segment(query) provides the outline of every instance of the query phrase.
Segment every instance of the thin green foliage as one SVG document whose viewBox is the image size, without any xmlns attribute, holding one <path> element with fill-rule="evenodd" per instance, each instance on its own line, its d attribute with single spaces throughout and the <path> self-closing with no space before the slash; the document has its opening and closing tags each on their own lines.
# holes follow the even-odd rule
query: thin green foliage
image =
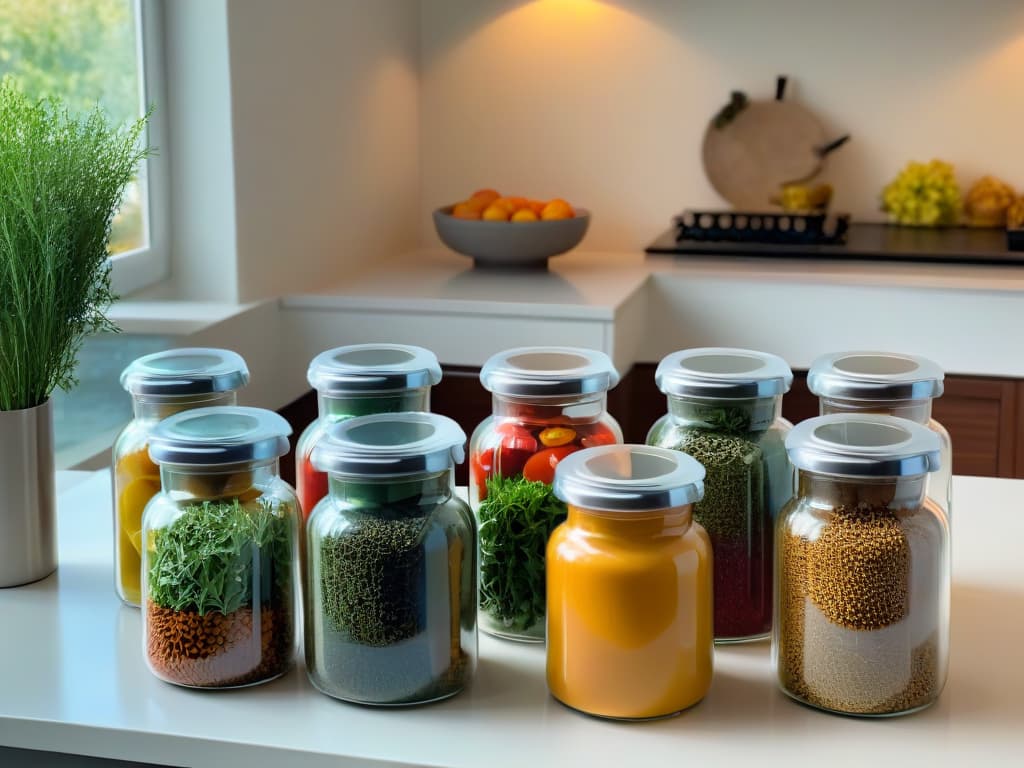
<svg viewBox="0 0 1024 768">
<path fill-rule="evenodd" d="M 481 502 L 478 512 L 480 523 L 479 534 L 481 561 L 481 608 L 511 630 L 524 631 L 544 619 L 546 606 L 545 557 L 547 543 L 552 531 L 566 519 L 566 505 L 554 496 L 551 486 L 517 476 L 512 478 L 493 477 L 487 480 L 487 497 Z"/>
<path fill-rule="evenodd" d="M 139 162 L 151 154 L 140 142 L 149 114 L 126 126 L 111 127 L 100 107 L 81 117 L 72 116 L 59 99 L 33 100 L 20 91 L 9 78 L 0 83 L 0 410 L 26 409 L 44 403 L 56 387 L 67 389 L 77 383 L 74 376 L 76 356 L 86 335 L 101 331 L 117 331 L 104 313 L 115 298 L 111 291 L 108 245 L 112 219 L 120 204 L 124 189 L 134 176 Z"/>
<path fill-rule="evenodd" d="M 184 507 L 181 516 L 166 528 L 154 531 L 153 546 L 148 559 L 148 598 L 157 605 L 177 611 L 189 610 L 203 615 L 212 611 L 230 614 L 244 606 L 253 606 L 254 601 L 266 603 L 291 587 L 292 538 L 289 507 L 262 498 L 245 506 L 238 501 L 206 501 Z M 253 595 L 257 587 L 260 595 Z"/>
</svg>

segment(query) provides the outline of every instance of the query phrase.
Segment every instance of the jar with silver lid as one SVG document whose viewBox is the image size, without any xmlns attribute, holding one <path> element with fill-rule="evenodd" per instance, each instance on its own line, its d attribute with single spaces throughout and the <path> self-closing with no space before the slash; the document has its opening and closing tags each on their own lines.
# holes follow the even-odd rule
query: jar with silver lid
<svg viewBox="0 0 1024 768">
<path fill-rule="evenodd" d="M 668 717 L 693 705 L 705 696 L 711 684 L 713 648 L 712 615 L 712 550 L 706 531 L 692 519 L 693 505 L 702 497 L 704 469 L 695 459 L 677 451 L 638 445 L 612 445 L 578 451 L 558 464 L 553 492 L 568 505 L 568 518 L 551 535 L 547 555 L 547 682 L 552 695 L 567 706 L 596 716 L 629 720 Z"/>
<path fill-rule="evenodd" d="M 329 495 L 318 504 L 307 522 L 305 628 L 306 667 L 311 681 L 320 692 L 346 701 L 375 705 L 410 705 L 446 698 L 460 692 L 473 675 L 477 656 L 477 551 L 475 526 L 469 506 L 454 494 L 454 466 L 464 459 L 465 434 L 452 419 L 426 412 L 361 416 L 332 426 L 312 450 L 313 465 L 329 475 Z"/>
<path fill-rule="evenodd" d="M 565 519 L 566 507 L 550 489 L 558 462 L 584 448 L 623 442 L 621 428 L 606 411 L 607 391 L 616 385 L 619 377 L 610 359 L 602 352 L 571 347 L 526 347 L 507 350 L 491 357 L 481 369 L 480 382 L 492 393 L 493 413 L 476 428 L 470 443 L 470 502 L 478 518 L 481 555 L 480 604 L 482 630 L 507 639 L 537 642 L 544 640 L 545 600 L 544 556 L 550 532 Z"/>
<path fill-rule="evenodd" d="M 776 355 L 750 350 L 726 348 L 697 348 L 676 352 L 663 358 L 656 371 L 657 386 L 667 395 L 668 413 L 652 426 L 646 442 L 651 445 L 682 451 L 697 459 L 706 469 L 704 498 L 694 506 L 694 519 L 708 531 L 714 549 L 715 642 L 734 642 L 767 637 L 772 625 L 772 547 L 775 516 L 792 495 L 794 478 L 785 450 L 784 440 L 792 425 L 781 416 L 782 398 L 791 386 L 793 375 L 787 363 Z"/>
<path fill-rule="evenodd" d="M 951 521 L 952 482 L 952 447 L 949 433 L 932 415 L 933 401 L 944 393 L 944 371 L 934 362 L 918 355 L 873 351 L 850 351 L 823 355 L 814 361 L 808 374 L 808 389 L 819 398 L 821 415 L 837 413 L 880 413 L 905 418 L 925 426 L 937 434 L 940 440 L 941 467 L 928 477 L 928 495 L 940 506 Z"/>
<path fill-rule="evenodd" d="M 279 458 L 289 451 L 290 425 L 276 413 L 257 408 L 213 407 L 182 412 L 161 422 L 150 435 L 150 457 L 160 467 L 161 490 L 146 507 L 143 522 L 143 652 L 154 675 L 173 684 L 198 688 L 229 688 L 263 683 L 288 671 L 294 662 L 298 567 L 298 502 L 293 490 L 279 476 Z"/>
<path fill-rule="evenodd" d="M 149 458 L 148 447 L 149 435 L 162 419 L 189 409 L 236 404 L 237 392 L 249 382 L 249 372 L 242 357 L 228 350 L 207 348 L 183 348 L 168 350 L 140 357 L 126 367 L 121 376 L 121 384 L 132 396 L 134 416 L 117 437 L 113 446 L 114 554 L 114 576 L 116 592 L 124 603 L 138 607 L 141 600 L 142 517 L 145 506 L 160 489 L 159 469 Z"/>
<path fill-rule="evenodd" d="M 940 438 L 932 430 L 908 420 L 885 415 L 855 413 L 820 416 L 797 424 L 785 444 L 799 475 L 799 490 L 778 519 L 776 547 L 777 587 L 772 655 L 779 685 L 790 697 L 819 708 L 850 715 L 885 716 L 913 712 L 934 703 L 944 686 L 948 662 L 950 560 L 948 522 L 942 509 L 926 495 L 926 477 L 941 468 Z"/>
<path fill-rule="evenodd" d="M 372 414 L 420 411 L 430 411 L 430 388 L 439 383 L 443 374 L 435 354 L 419 346 L 382 343 L 368 343 L 339 347 L 322 352 L 311 361 L 307 373 L 308 383 L 316 390 L 318 399 L 318 416 L 302 433 L 296 446 L 296 484 L 304 518 L 308 517 L 318 502 L 328 494 L 328 476 L 313 467 L 310 453 L 330 425 L 350 418 Z"/>
</svg>

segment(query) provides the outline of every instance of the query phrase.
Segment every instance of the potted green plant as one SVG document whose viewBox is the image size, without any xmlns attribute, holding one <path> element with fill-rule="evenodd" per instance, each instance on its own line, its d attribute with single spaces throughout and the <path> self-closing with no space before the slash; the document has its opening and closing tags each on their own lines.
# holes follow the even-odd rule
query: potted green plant
<svg viewBox="0 0 1024 768">
<path fill-rule="evenodd" d="M 7 79 L 0 83 L 0 437 L 0 588 L 42 579 L 56 569 L 54 469 L 51 392 L 74 385 L 75 357 L 86 335 L 114 328 L 104 314 L 114 298 L 110 287 L 108 248 L 111 220 L 140 161 L 150 153 L 141 141 L 148 115 L 126 126 L 112 126 L 99 106 L 85 116 L 73 116 L 58 98 L 31 99 Z"/>
</svg>

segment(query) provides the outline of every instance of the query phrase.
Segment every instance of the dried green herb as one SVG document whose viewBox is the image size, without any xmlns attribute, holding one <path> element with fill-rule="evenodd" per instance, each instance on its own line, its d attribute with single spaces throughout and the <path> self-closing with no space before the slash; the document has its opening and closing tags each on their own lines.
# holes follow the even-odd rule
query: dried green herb
<svg viewBox="0 0 1024 768">
<path fill-rule="evenodd" d="M 213 610 L 229 615 L 244 606 L 252 607 L 254 580 L 259 579 L 260 602 L 266 603 L 292 588 L 292 513 L 289 505 L 262 498 L 244 505 L 237 501 L 206 501 L 185 506 L 180 516 L 169 527 L 154 531 L 152 550 L 148 557 L 148 599 L 157 605 L 177 611 L 190 610 L 202 615 Z"/>
<path fill-rule="evenodd" d="M 422 538 L 431 518 L 428 514 L 395 519 L 367 518 L 338 535 L 324 537 L 319 544 L 320 586 L 323 610 L 335 629 L 348 635 L 354 642 L 375 647 L 387 646 L 413 636 L 420 630 L 422 612 L 418 601 L 422 588 L 425 553 Z"/>
<path fill-rule="evenodd" d="M 553 530 L 566 519 L 567 506 L 555 497 L 550 485 L 527 480 L 522 477 L 504 478 L 497 476 L 487 480 L 487 497 L 481 503 L 478 510 L 481 565 L 481 608 L 510 630 L 521 631 L 528 629 L 544 618 L 546 604 L 545 553 L 548 540 Z"/>
</svg>

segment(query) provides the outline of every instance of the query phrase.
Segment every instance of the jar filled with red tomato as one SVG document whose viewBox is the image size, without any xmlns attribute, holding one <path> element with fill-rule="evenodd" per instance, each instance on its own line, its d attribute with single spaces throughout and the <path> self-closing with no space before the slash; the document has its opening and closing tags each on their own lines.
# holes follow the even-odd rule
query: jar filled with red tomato
<svg viewBox="0 0 1024 768">
<path fill-rule="evenodd" d="M 471 440 L 470 500 L 480 527 L 480 628 L 491 634 L 512 640 L 540 642 L 544 640 L 546 596 L 544 558 L 549 535 L 566 517 L 566 505 L 554 496 L 551 486 L 557 464 L 568 455 L 584 448 L 623 442 L 621 428 L 607 412 L 607 392 L 618 383 L 619 376 L 608 356 L 598 351 L 568 347 L 529 347 L 507 350 L 489 358 L 480 374 L 482 385 L 493 394 L 492 415 L 478 426 Z"/>
<path fill-rule="evenodd" d="M 318 418 L 310 424 L 302 434 L 296 446 L 296 487 L 305 520 L 317 503 L 327 495 L 328 487 L 327 475 L 315 469 L 310 460 L 312 450 L 330 425 L 350 418 L 381 413 L 425 412 L 430 410 L 430 389 L 441 380 L 441 368 L 434 353 L 417 346 L 379 343 L 344 346 L 325 351 L 311 361 L 307 374 L 308 383 L 318 392 Z"/>
</svg>

